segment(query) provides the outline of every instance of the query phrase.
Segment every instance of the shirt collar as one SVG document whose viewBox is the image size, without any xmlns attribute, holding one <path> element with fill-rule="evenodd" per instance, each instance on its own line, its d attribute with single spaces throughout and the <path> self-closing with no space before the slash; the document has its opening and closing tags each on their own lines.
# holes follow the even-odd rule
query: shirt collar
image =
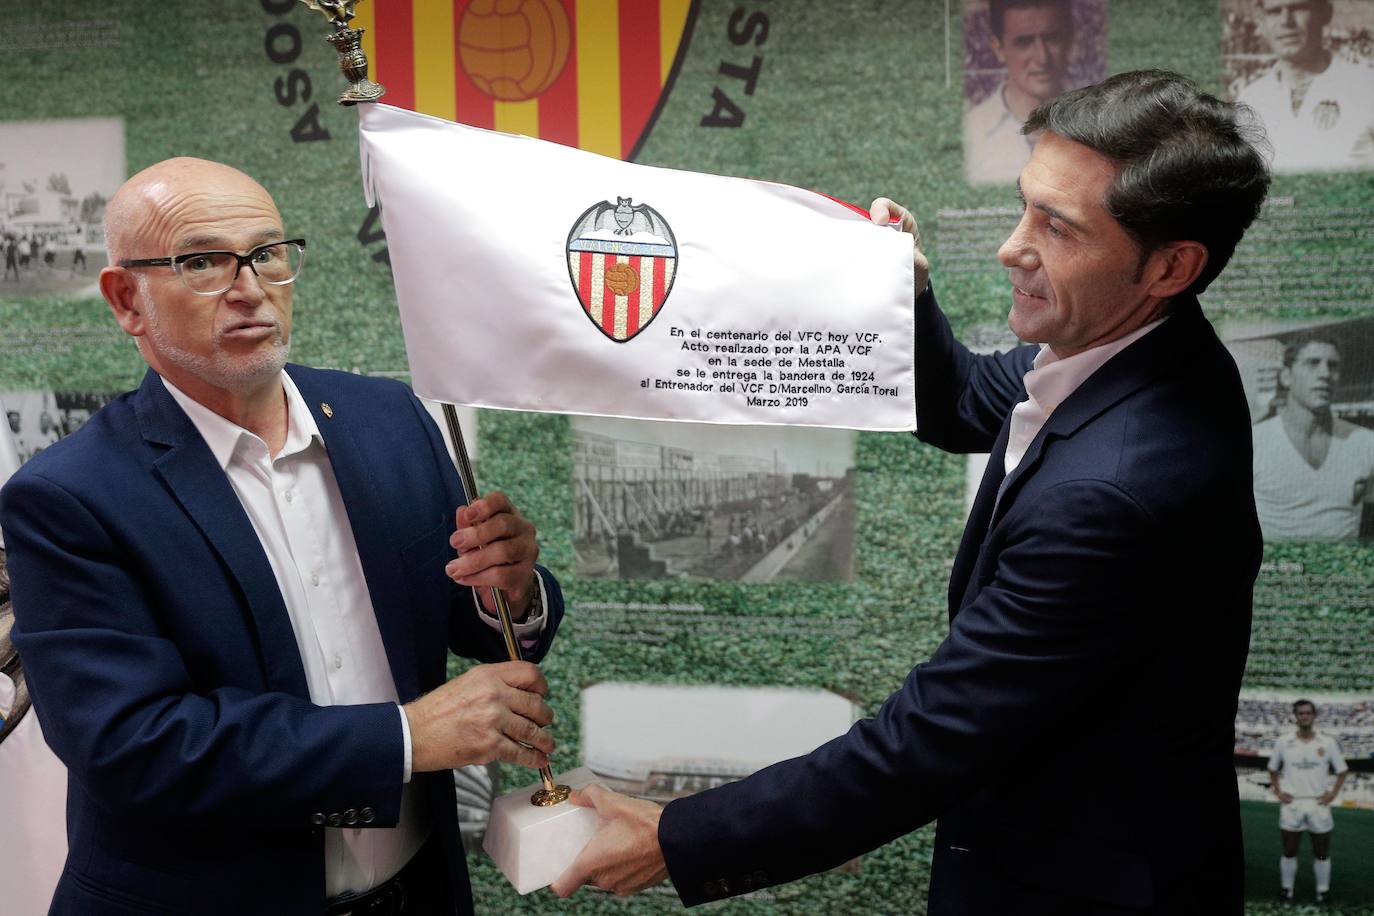
<svg viewBox="0 0 1374 916">
<path fill-rule="evenodd" d="M 221 416 L 183 392 L 167 379 L 160 376 L 165 387 L 187 415 L 213 453 L 222 470 L 227 469 L 236 452 L 255 443 L 266 453 L 266 445 L 260 437 Z M 288 408 L 288 427 L 286 440 L 278 458 L 301 452 L 317 441 L 323 446 L 324 441 L 314 418 L 290 376 L 283 371 L 280 377 Z"/>
<path fill-rule="evenodd" d="M 1001 130 L 1009 121 L 1015 123 L 1018 129 L 1022 123 L 1011 111 L 1007 103 L 1005 94 L 1007 86 L 1007 82 L 1003 82 L 994 93 L 999 103 L 999 116 L 986 134 L 991 137 Z"/>
<path fill-rule="evenodd" d="M 1167 320 L 1167 315 L 1120 338 L 1064 358 L 1057 357 L 1047 344 L 1042 344 L 1031 369 L 1023 378 L 1028 396 L 1048 414 L 1056 408 L 1098 369 L 1114 356 Z"/>
</svg>

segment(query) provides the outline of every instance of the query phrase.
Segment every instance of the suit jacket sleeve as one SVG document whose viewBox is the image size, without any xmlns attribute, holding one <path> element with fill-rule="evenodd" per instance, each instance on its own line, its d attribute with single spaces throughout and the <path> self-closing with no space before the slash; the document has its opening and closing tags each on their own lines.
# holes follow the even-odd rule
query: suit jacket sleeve
<svg viewBox="0 0 1374 916">
<path fill-rule="evenodd" d="M 137 557 L 124 556 L 99 519 L 64 488 L 36 473 L 20 473 L 4 488 L 0 504 L 6 530 L 17 620 L 15 636 L 47 740 L 85 790 L 113 813 L 155 820 L 175 811 L 178 818 L 201 818 L 207 824 L 308 826 L 315 812 L 372 807 L 377 826 L 394 824 L 398 818 L 403 760 L 401 728 L 394 703 L 322 707 L 290 694 L 233 687 L 207 688 L 198 681 L 195 661 L 184 657 L 165 621 L 160 620 L 138 580 Z"/>
<path fill-rule="evenodd" d="M 944 450 L 959 453 L 990 451 L 1001 427 L 1016 402 L 1026 397 L 1022 380 L 1039 349 L 1032 346 L 1017 347 L 1006 353 L 974 354 L 954 337 L 947 319 L 938 306 L 932 284 L 916 299 L 917 379 L 917 438 Z"/>
<path fill-rule="evenodd" d="M 1081 697 L 1108 688 L 1129 666 L 1140 664 L 1159 534 L 1156 524 L 1127 493 L 1112 484 L 1087 480 L 1064 483 L 1051 492 L 1056 512 L 1028 512 L 1013 521 L 992 582 L 955 618 L 950 634 L 929 661 L 915 668 L 877 714 L 808 755 L 779 763 L 738 782 L 669 803 L 658 832 L 671 877 L 683 901 L 690 905 L 787 881 L 837 865 L 927 823 L 989 781 L 1018 767 L 1019 751 L 1046 729 L 1073 726 L 1070 712 Z"/>
</svg>

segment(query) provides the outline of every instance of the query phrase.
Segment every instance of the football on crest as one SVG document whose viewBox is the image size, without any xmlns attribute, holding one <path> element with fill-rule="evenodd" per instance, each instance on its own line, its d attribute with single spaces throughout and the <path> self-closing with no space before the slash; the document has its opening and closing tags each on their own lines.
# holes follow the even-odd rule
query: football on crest
<svg viewBox="0 0 1374 916">
<path fill-rule="evenodd" d="M 626 264 L 618 263 L 608 267 L 605 271 L 605 284 L 614 294 L 627 296 L 639 291 L 640 278 L 633 268 Z"/>
<path fill-rule="evenodd" d="M 459 57 L 463 70 L 481 91 L 499 101 L 516 102 L 536 98 L 553 84 L 566 66 L 572 39 L 570 20 L 561 0 L 473 0 L 463 13 L 458 26 Z"/>
</svg>

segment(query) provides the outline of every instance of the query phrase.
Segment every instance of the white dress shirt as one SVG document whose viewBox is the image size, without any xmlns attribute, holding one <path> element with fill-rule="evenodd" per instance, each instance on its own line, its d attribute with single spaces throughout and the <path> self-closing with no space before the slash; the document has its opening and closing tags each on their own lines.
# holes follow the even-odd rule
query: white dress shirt
<svg viewBox="0 0 1374 916">
<path fill-rule="evenodd" d="M 1009 476 L 1019 464 L 1029 446 L 1056 408 L 1098 369 L 1114 356 L 1167 320 L 1165 316 L 1121 338 L 1061 359 L 1054 354 L 1048 345 L 1042 344 L 1031 369 L 1023 378 L 1028 398 L 1015 405 L 1011 418 L 1004 466 L 1005 474 Z"/>
<path fill-rule="evenodd" d="M 1029 160 L 1035 139 L 1021 134 L 1022 120 L 1010 111 L 1005 100 L 1007 85 L 1005 81 L 990 95 L 965 113 L 964 138 L 965 176 L 968 184 L 1014 183 Z"/>
<path fill-rule="evenodd" d="M 248 516 L 268 558 L 289 615 L 306 676 L 311 701 L 320 706 L 399 701 L 343 500 L 314 417 L 287 373 L 280 375 L 288 407 L 288 430 L 283 448 L 273 457 L 263 439 L 225 419 L 189 397 L 164 378 L 162 382 L 193 423 L 220 464 Z M 411 784 L 411 739 L 405 714 L 398 704 L 404 744 L 403 790 L 398 825 L 393 828 L 325 828 L 326 897 L 365 891 L 394 876 L 422 845 L 430 830 L 428 810 L 416 786 Z M 516 627 L 522 639 L 543 630 L 545 601 L 538 616 Z M 484 623 L 499 629 L 499 623 L 483 614 Z"/>
</svg>

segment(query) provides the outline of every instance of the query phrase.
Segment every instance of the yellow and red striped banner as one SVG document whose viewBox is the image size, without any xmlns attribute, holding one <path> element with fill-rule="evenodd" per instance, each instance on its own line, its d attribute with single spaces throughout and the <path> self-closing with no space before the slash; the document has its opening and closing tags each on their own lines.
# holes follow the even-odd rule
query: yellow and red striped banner
<svg viewBox="0 0 1374 916">
<path fill-rule="evenodd" d="M 372 77 L 387 88 L 386 103 L 474 126 L 537 137 L 618 158 L 632 159 L 648 132 L 687 48 L 698 0 L 379 0 L 359 5 L 352 26 L 366 29 L 363 46 L 372 64 Z"/>
</svg>

